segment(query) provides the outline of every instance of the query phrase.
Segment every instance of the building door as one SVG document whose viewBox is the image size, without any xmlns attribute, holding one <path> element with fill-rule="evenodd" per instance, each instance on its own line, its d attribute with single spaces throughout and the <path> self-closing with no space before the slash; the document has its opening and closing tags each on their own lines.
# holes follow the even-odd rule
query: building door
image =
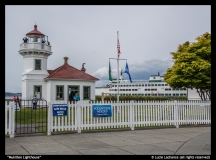
<svg viewBox="0 0 216 160">
<path fill-rule="evenodd" d="M 72 85 L 74 86 L 68 86 L 68 97 L 67 95 L 68 99 L 69 102 L 69 96 L 72 90 L 75 94 L 76 93 L 78 92 L 78 94 L 80 97 L 79 86 Z"/>
<path fill-rule="evenodd" d="M 40 99 L 41 99 L 42 93 L 42 86 L 34 86 L 34 95 L 38 96 L 36 97 Z"/>
</svg>

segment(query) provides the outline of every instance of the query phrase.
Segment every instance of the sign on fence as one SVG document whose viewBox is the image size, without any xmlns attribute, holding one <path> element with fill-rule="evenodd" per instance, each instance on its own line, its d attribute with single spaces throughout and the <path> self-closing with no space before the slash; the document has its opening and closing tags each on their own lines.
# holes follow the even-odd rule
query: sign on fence
<svg viewBox="0 0 216 160">
<path fill-rule="evenodd" d="M 66 116 L 67 114 L 68 107 L 67 104 L 54 104 L 52 105 L 53 111 L 53 116 Z"/>
<path fill-rule="evenodd" d="M 93 117 L 112 117 L 112 106 L 109 104 L 93 104 L 92 107 Z"/>
</svg>

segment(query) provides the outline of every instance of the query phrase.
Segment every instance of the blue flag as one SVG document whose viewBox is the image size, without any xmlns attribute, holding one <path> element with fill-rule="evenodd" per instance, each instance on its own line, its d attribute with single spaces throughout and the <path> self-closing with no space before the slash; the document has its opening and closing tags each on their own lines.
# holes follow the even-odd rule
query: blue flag
<svg viewBox="0 0 216 160">
<path fill-rule="evenodd" d="M 124 72 L 128 74 L 130 82 L 132 83 L 131 77 L 129 72 L 129 68 L 127 62 L 126 63 L 125 71 Z"/>
</svg>

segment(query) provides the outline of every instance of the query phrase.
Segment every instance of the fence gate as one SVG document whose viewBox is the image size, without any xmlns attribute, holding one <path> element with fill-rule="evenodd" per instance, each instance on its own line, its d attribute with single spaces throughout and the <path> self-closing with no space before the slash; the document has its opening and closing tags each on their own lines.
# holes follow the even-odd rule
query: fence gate
<svg viewBox="0 0 216 160">
<path fill-rule="evenodd" d="M 21 98 L 19 102 L 15 103 L 15 135 L 32 134 L 42 134 L 46 135 L 47 131 L 47 113 L 48 115 L 47 108 L 47 101 L 45 100 L 38 100 L 36 109 L 34 111 L 33 108 L 32 100 L 23 100 Z"/>
</svg>

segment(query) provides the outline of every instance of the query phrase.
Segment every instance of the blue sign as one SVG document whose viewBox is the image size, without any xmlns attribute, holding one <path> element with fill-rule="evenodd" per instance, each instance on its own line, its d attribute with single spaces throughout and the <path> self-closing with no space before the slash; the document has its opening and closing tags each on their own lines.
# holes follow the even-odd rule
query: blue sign
<svg viewBox="0 0 216 160">
<path fill-rule="evenodd" d="M 93 117 L 111 117 L 112 115 L 112 106 L 109 104 L 93 104 L 92 107 Z"/>
<path fill-rule="evenodd" d="M 67 104 L 54 104 L 52 105 L 53 111 L 53 116 L 66 116 L 67 114 L 68 107 Z"/>
</svg>

